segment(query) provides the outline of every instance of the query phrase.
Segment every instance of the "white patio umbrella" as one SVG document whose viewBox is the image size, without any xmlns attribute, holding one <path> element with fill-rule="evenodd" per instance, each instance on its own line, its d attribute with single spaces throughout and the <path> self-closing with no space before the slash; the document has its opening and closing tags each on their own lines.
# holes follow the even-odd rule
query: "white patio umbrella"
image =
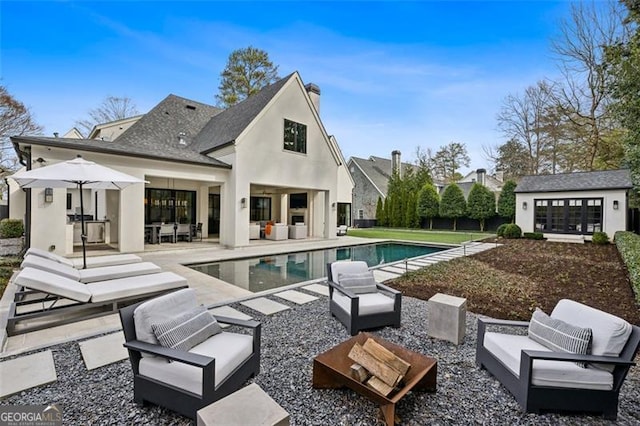
<svg viewBox="0 0 640 426">
<path fill-rule="evenodd" d="M 79 154 L 77 158 L 32 170 L 14 173 L 11 177 L 22 188 L 79 188 L 80 192 L 81 222 L 81 237 L 83 248 L 83 264 L 86 269 L 86 238 L 84 218 L 83 188 L 102 189 L 115 189 L 120 190 L 130 185 L 144 182 L 146 181 L 84 159 Z"/>
</svg>

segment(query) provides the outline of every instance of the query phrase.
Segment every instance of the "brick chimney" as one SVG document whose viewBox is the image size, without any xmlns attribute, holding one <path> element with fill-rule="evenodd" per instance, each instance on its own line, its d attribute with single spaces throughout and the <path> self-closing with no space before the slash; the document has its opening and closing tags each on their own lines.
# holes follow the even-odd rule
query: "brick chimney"
<svg viewBox="0 0 640 426">
<path fill-rule="evenodd" d="M 485 178 L 486 174 L 486 170 L 481 168 L 482 169 L 477 169 L 476 173 L 477 175 L 477 183 L 478 183 L 484 186 L 486 185 L 486 180 Z"/>
<path fill-rule="evenodd" d="M 305 88 L 318 114 L 320 114 L 320 96 L 321 92 L 319 87 L 315 84 L 313 83 L 309 83 L 305 85 Z"/>
<path fill-rule="evenodd" d="M 402 178 L 401 159 L 401 153 L 399 150 L 395 150 L 391 152 L 392 160 L 392 173 L 397 172 L 400 178 L 401 176 Z"/>
</svg>

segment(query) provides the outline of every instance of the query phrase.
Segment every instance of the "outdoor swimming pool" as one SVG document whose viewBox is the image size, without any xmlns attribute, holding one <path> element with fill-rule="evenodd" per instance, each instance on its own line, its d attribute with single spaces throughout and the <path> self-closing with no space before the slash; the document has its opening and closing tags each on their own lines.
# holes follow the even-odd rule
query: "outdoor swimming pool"
<svg viewBox="0 0 640 426">
<path fill-rule="evenodd" d="M 311 251 L 299 252 L 233 260 L 204 264 L 188 265 L 193 269 L 253 292 L 259 292 L 302 282 L 326 277 L 326 263 L 338 260 L 361 260 L 367 262 L 369 267 L 438 252 L 445 248 L 417 244 L 403 243 L 375 243 L 370 244 Z"/>
</svg>

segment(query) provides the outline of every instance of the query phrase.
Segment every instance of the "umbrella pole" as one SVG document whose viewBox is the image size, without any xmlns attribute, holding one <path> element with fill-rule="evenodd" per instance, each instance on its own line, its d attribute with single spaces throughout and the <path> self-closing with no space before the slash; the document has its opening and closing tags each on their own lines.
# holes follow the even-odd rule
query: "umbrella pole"
<svg viewBox="0 0 640 426">
<path fill-rule="evenodd" d="M 83 194 L 83 184 L 79 183 L 81 211 L 81 236 L 83 251 L 83 269 L 87 269 L 86 258 L 86 241 L 87 237 L 85 233 L 84 211 Z"/>
</svg>

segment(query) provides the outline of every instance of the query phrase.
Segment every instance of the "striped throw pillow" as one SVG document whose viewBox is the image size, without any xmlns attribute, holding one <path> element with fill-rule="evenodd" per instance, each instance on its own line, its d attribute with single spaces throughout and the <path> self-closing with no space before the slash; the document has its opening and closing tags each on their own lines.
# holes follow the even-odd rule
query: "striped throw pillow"
<svg viewBox="0 0 640 426">
<path fill-rule="evenodd" d="M 210 337 L 223 331 L 216 320 L 208 311 L 204 306 L 199 306 L 181 315 L 161 323 L 151 325 L 152 330 L 162 346 L 173 348 L 186 351 L 203 342 Z"/>
<path fill-rule="evenodd" d="M 338 274 L 338 283 L 342 286 L 352 291 L 353 293 L 358 294 L 373 293 L 377 292 L 376 282 L 371 271 L 361 273 L 345 274 Z"/>
<path fill-rule="evenodd" d="M 528 337 L 553 351 L 558 351 L 579 354 L 590 354 L 592 339 L 592 329 L 574 326 L 558 319 L 551 318 L 537 307 L 531 318 L 528 330 Z M 587 368 L 587 363 L 583 362 L 576 362 L 577 365 L 583 368 Z"/>
</svg>

